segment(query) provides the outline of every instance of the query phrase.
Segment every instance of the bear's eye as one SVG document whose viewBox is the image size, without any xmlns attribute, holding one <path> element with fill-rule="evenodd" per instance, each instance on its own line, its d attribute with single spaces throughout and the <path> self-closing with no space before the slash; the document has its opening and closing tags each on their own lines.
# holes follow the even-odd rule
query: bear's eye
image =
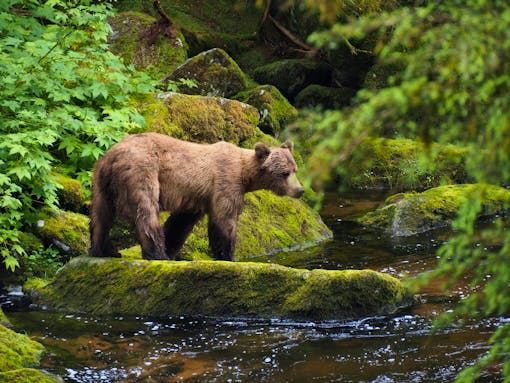
<svg viewBox="0 0 510 383">
<path fill-rule="evenodd" d="M 279 175 L 283 178 L 285 178 L 289 177 L 290 173 L 291 172 L 284 172 Z"/>
</svg>

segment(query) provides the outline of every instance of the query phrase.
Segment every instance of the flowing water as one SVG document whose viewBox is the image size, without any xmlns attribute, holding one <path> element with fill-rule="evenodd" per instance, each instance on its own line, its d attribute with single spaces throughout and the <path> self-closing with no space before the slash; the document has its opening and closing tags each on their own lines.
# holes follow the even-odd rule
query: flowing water
<svg viewBox="0 0 510 383">
<path fill-rule="evenodd" d="M 301 322 L 272 319 L 190 317 L 138 318 L 104 318 L 29 311 L 10 295 L 3 297 L 4 308 L 17 331 L 25 332 L 45 345 L 49 352 L 42 362 L 44 368 L 63 377 L 66 382 L 321 382 L 452 382 L 459 371 L 487 352 L 489 335 L 507 319 L 502 318 L 469 323 L 463 328 L 452 327 L 431 334 L 432 323 L 439 313 L 451 308 L 452 303 L 433 284 L 424 290 L 423 302 L 410 309 L 385 317 L 372 317 L 354 321 Z M 301 252 L 281 253 L 258 261 L 275 262 L 294 267 L 338 269 L 353 268 L 368 268 L 385 272 L 400 278 L 409 278 L 434 267 L 436 260 L 435 251 L 449 236 L 444 230 L 396 241 L 378 232 L 365 229 L 349 220 L 352 215 L 375 208 L 385 196 L 371 193 L 369 198 L 357 192 L 350 195 L 328 197 L 322 215 L 335 234 L 335 239 L 322 246 Z M 501 381 L 496 368 L 482 376 L 481 382 Z M 464 295 L 464 286 L 460 285 L 455 294 Z"/>
</svg>

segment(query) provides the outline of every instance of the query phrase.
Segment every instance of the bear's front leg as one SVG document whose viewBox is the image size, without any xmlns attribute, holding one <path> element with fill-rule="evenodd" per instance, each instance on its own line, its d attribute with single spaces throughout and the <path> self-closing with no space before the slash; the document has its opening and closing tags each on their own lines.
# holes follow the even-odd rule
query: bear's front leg
<svg viewBox="0 0 510 383">
<path fill-rule="evenodd" d="M 185 242 L 192 230 L 195 224 L 203 217 L 203 213 L 183 212 L 174 212 L 166 221 L 164 225 L 164 229 L 166 253 L 169 259 L 176 259 L 179 251 Z"/>
<path fill-rule="evenodd" d="M 237 216 L 235 219 L 218 219 L 214 217 L 209 217 L 208 230 L 209 244 L 215 259 L 220 260 L 234 261 L 234 256 L 236 241 Z"/>
</svg>

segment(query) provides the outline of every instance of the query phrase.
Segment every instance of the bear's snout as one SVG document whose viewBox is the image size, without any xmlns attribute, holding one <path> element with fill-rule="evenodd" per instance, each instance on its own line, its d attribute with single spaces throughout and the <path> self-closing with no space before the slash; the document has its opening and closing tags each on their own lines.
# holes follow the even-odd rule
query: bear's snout
<svg viewBox="0 0 510 383">
<path fill-rule="evenodd" d="M 294 193 L 291 196 L 291 197 L 296 198 L 300 198 L 304 193 L 304 188 L 302 187 L 298 187 L 300 188 L 295 189 Z"/>
</svg>

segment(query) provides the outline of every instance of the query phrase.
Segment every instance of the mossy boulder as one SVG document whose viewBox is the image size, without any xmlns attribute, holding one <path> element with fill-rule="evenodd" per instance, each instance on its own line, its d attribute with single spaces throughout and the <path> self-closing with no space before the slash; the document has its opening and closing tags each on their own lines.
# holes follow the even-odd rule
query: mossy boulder
<svg viewBox="0 0 510 383">
<path fill-rule="evenodd" d="M 194 57 L 190 58 L 173 71 L 166 79 L 176 81 L 182 78 L 194 81 L 198 85 L 195 87 L 189 87 L 185 85 L 180 85 L 179 88 L 182 93 L 197 95 L 221 97 L 230 97 L 241 91 L 246 89 L 248 85 L 248 81 L 246 76 L 234 60 L 224 51 L 218 47 L 210 50 L 203 52 Z"/>
<path fill-rule="evenodd" d="M 0 382 L 19 383 L 30 382 L 51 383 L 60 382 L 61 380 L 40 370 L 36 369 L 38 367 L 44 348 L 41 344 L 32 340 L 27 336 L 13 331 L 0 324 Z"/>
<path fill-rule="evenodd" d="M 282 131 L 286 124 L 292 121 L 297 115 L 297 111 L 281 93 L 277 88 L 271 85 L 263 85 L 238 93 L 234 98 L 245 103 L 253 106 L 257 108 L 260 116 L 260 120 L 258 125 L 263 132 L 269 134 L 277 136 Z"/>
<path fill-rule="evenodd" d="M 39 306 L 52 310 L 99 315 L 193 315 L 277 317 L 322 320 L 356 318 L 369 315 L 389 314 L 399 307 L 410 303 L 412 299 L 405 287 L 396 278 L 370 270 L 355 271 L 309 270 L 294 269 L 274 264 L 258 263 L 237 263 L 221 261 L 133 261 L 114 259 L 76 257 L 60 270 L 54 281 L 41 289 L 33 289 L 30 293 Z"/>
<path fill-rule="evenodd" d="M 298 93 L 295 98 L 295 103 L 296 107 L 300 108 L 320 106 L 327 109 L 340 109 L 350 105 L 352 99 L 356 94 L 356 90 L 344 87 L 340 88 L 336 88 L 313 84 L 308 86 Z"/>
<path fill-rule="evenodd" d="M 10 323 L 7 317 L 3 311 L 1 307 L 0 308 L 0 325 L 4 324 L 5 325 Z"/>
<path fill-rule="evenodd" d="M 168 28 L 163 25 L 159 24 L 157 19 L 144 13 L 136 12 L 121 12 L 109 20 L 113 33 L 109 38 L 110 50 L 123 58 L 126 63 L 134 65 L 137 69 L 145 71 L 156 79 L 161 79 L 176 68 L 180 64 L 186 60 L 188 48 L 184 37 L 178 28 L 174 25 Z"/>
<path fill-rule="evenodd" d="M 256 108 L 238 101 L 217 97 L 193 96 L 169 92 L 168 93 L 148 94 L 136 100 L 138 109 L 145 118 L 147 130 L 169 135 L 176 138 L 189 141 L 211 143 L 223 140 L 238 144 L 255 136 L 260 136 L 262 132 L 257 127 L 259 116 Z"/>
<path fill-rule="evenodd" d="M 55 174 L 53 175 L 55 182 L 61 186 L 57 191 L 57 196 L 59 201 L 59 205 L 61 209 L 69 211 L 78 212 L 83 212 L 86 208 L 86 199 L 82 189 L 82 185 L 80 181 L 69 177 L 62 174 Z"/>
<path fill-rule="evenodd" d="M 432 144 L 427 147 L 422 143 L 415 140 L 405 139 L 397 139 L 375 138 L 370 137 L 363 140 L 347 161 L 343 162 L 341 170 L 344 174 L 343 182 L 351 187 L 362 188 L 388 188 L 401 190 L 420 189 L 425 189 L 445 184 L 465 183 L 470 181 L 465 168 L 465 161 L 468 150 L 451 145 Z"/>
<path fill-rule="evenodd" d="M 244 2 L 234 3 L 230 0 L 212 0 L 196 2 L 185 0 L 161 0 L 161 6 L 175 24 L 179 25 L 189 45 L 190 54 L 195 54 L 211 48 L 219 47 L 231 52 L 239 52 L 251 47 L 257 40 L 257 33 L 264 9 L 253 2 Z M 115 8 L 124 11 L 141 11 L 149 13 L 153 16 L 159 17 L 151 1 L 142 0 L 116 1 Z"/>
<path fill-rule="evenodd" d="M 292 102 L 298 93 L 310 84 L 327 85 L 331 84 L 332 68 L 326 64 L 306 59 L 288 59 L 278 61 L 256 68 L 253 74 L 254 78 L 258 83 L 265 84 L 271 84 L 278 88 L 284 96 Z"/>
<path fill-rule="evenodd" d="M 47 246 L 52 245 L 59 249 L 59 252 L 67 258 L 75 256 L 87 254 L 89 246 L 89 228 L 88 226 L 89 220 L 87 216 L 77 213 L 60 210 L 46 210 L 39 213 L 37 223 L 34 229 L 36 235 L 40 237 Z"/>
<path fill-rule="evenodd" d="M 332 233 L 322 220 L 318 213 L 313 210 L 301 201 L 287 197 L 279 197 L 267 191 L 252 192 L 245 195 L 246 205 L 239 219 L 236 250 L 235 255 L 236 260 L 248 260 L 254 257 L 273 254 L 280 251 L 286 251 L 304 248 L 315 245 L 332 237 Z M 185 259 L 190 260 L 211 259 L 212 254 L 209 249 L 207 226 L 207 217 L 197 224 L 181 251 L 181 256 Z M 141 247 L 137 246 L 120 252 L 127 258 L 141 258 Z M 123 239 L 122 243 L 129 243 L 128 239 Z M 167 217 L 166 213 L 163 218 Z"/>
<path fill-rule="evenodd" d="M 425 232 L 434 229 L 450 226 L 462 205 L 467 202 L 469 197 L 475 193 L 479 194 L 482 204 L 482 210 L 480 217 L 491 216 L 508 209 L 510 205 L 510 191 L 498 186 L 479 184 L 467 184 L 463 185 L 450 185 L 433 188 L 420 193 L 414 192 L 400 193 L 392 196 L 387 199 L 384 206 L 357 219 L 363 225 L 376 227 L 382 229 L 392 236 L 409 236 Z"/>
<path fill-rule="evenodd" d="M 405 67 L 404 63 L 394 62 L 396 63 L 381 63 L 377 62 L 369 69 L 366 75 L 364 80 L 363 87 L 374 90 L 381 89 L 387 87 L 389 84 L 391 76 L 392 76 L 402 71 Z"/>
</svg>

